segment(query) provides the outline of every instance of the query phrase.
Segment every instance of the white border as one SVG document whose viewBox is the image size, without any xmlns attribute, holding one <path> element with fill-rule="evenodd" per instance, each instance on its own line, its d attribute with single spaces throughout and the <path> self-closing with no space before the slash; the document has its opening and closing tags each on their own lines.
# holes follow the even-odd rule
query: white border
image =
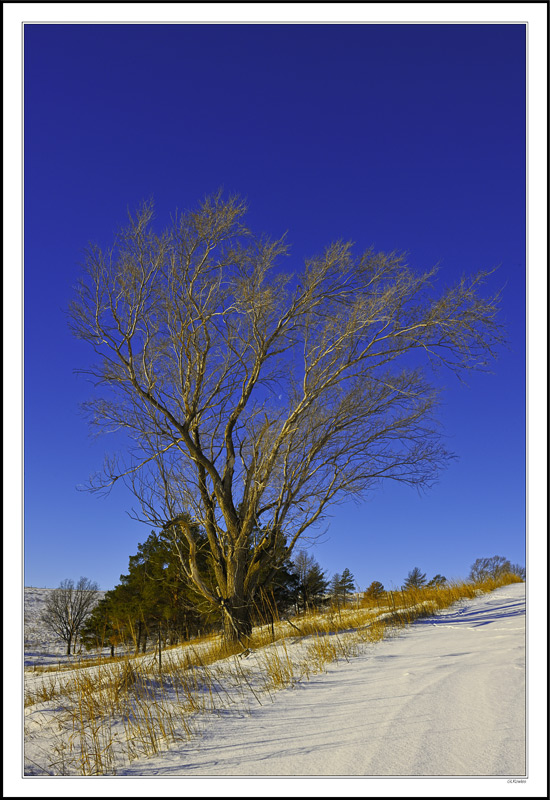
<svg viewBox="0 0 550 800">
<path fill-rule="evenodd" d="M 529 122 L 528 238 L 529 272 L 528 295 L 528 411 L 529 427 L 528 468 L 530 624 L 529 680 L 531 708 L 529 731 L 530 776 L 526 783 L 507 784 L 506 779 L 226 779 L 187 779 L 184 795 L 237 797 L 264 796 L 362 797 L 366 795 L 426 797 L 499 796 L 545 797 L 547 756 L 546 723 L 546 590 L 547 404 L 547 148 L 547 3 L 327 3 L 313 4 L 291 3 L 3 3 L 4 35 L 4 484 L 4 696 L 4 797 L 58 796 L 182 796 L 182 785 L 177 779 L 21 779 L 20 774 L 21 754 L 20 671 L 13 643 L 19 640 L 22 620 L 10 614 L 20 593 L 16 564 L 21 557 L 19 542 L 21 529 L 22 423 L 22 338 L 22 290 L 20 265 L 22 261 L 22 125 L 22 22 L 199 23 L 424 23 L 528 23 Z"/>
<path fill-rule="evenodd" d="M 81 22 L 130 23 L 134 22 L 169 23 L 256 23 L 278 22 L 283 23 L 390 23 L 455 22 L 474 23 L 535 22 L 544 26 L 545 20 L 544 3 L 301 3 L 47 3 L 4 3 L 4 24 L 24 22 Z"/>
</svg>

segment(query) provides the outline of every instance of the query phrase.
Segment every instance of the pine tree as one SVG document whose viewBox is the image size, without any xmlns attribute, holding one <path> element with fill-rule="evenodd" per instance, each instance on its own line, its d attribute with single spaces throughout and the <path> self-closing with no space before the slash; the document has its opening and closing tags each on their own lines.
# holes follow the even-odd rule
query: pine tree
<svg viewBox="0 0 550 800">
<path fill-rule="evenodd" d="M 307 577 L 307 584 L 306 582 L 307 592 L 308 604 L 315 607 L 321 604 L 325 597 L 328 587 L 328 580 L 325 573 L 321 568 L 319 564 L 315 563 L 311 568 Z"/>
<path fill-rule="evenodd" d="M 299 582 L 299 594 L 303 610 L 319 605 L 324 598 L 328 588 L 329 582 L 326 577 L 325 573 L 312 555 L 308 555 L 305 551 L 299 551 L 293 562 L 294 568 L 297 574 Z"/>
<path fill-rule="evenodd" d="M 108 645 L 112 658 L 115 654 L 115 649 L 119 644 L 123 644 L 127 635 L 115 603 L 113 599 L 115 590 L 109 590 L 95 607 L 85 623 L 81 633 L 81 639 L 88 651 L 93 648 L 101 650 Z"/>
<path fill-rule="evenodd" d="M 413 588 L 420 588 L 426 585 L 426 574 L 421 572 L 421 570 L 417 566 L 409 572 L 402 589 L 406 590 Z"/>
<path fill-rule="evenodd" d="M 291 561 L 287 559 L 276 570 L 273 576 L 262 591 L 263 596 L 271 598 L 274 606 L 275 615 L 282 615 L 288 612 L 296 603 L 299 590 L 299 579 L 294 569 Z"/>
<path fill-rule="evenodd" d="M 120 575 L 120 583 L 107 593 L 88 621 L 84 634 L 87 647 L 111 646 L 111 655 L 119 644 L 134 645 L 136 652 L 146 652 L 147 643 L 154 637 L 156 642 L 162 630 L 162 639 L 170 644 L 185 640 L 198 633 L 221 628 L 222 617 L 219 611 L 207 604 L 186 576 L 182 566 L 187 556 L 188 544 L 186 538 L 174 539 L 174 531 L 161 530 L 150 534 L 145 542 L 138 544 L 137 553 L 129 557 L 128 573 Z M 263 587 L 255 604 L 256 622 L 268 620 L 273 622 L 279 613 L 284 613 L 296 602 L 299 580 L 289 559 L 282 560 L 275 569 L 266 566 L 261 582 Z M 201 580 L 206 584 L 213 585 L 214 577 L 204 543 L 204 535 L 197 527 L 195 534 L 197 551 L 196 561 L 200 568 Z"/>
<path fill-rule="evenodd" d="M 378 581 L 373 581 L 364 593 L 365 599 L 376 599 L 380 597 L 384 592 L 384 587 L 382 583 Z"/>
<path fill-rule="evenodd" d="M 343 571 L 340 582 L 344 606 L 346 603 L 347 596 L 355 590 L 354 578 L 352 574 L 348 568 L 345 568 Z"/>
<path fill-rule="evenodd" d="M 339 573 L 335 573 L 330 582 L 329 586 L 329 590 L 333 603 L 334 601 L 339 609 L 340 602 L 342 595 L 341 576 Z"/>
<path fill-rule="evenodd" d="M 200 596 L 182 573 L 181 558 L 185 557 L 186 540 L 176 543 L 166 531 L 152 532 L 145 542 L 138 544 L 137 554 L 130 556 L 128 573 L 120 575 L 120 583 L 112 590 L 108 591 L 88 622 L 85 633 L 88 647 L 110 645 L 113 655 L 113 647 L 119 644 L 134 645 L 136 651 L 145 652 L 148 640 L 159 635 L 159 626 L 170 645 L 186 639 L 202 630 L 207 630 L 221 623 L 220 615 L 213 612 L 211 606 L 205 606 Z M 210 580 L 207 560 L 199 554 L 198 560 L 201 565 L 203 580 Z M 197 531 L 197 541 L 200 548 L 200 532 Z"/>
<path fill-rule="evenodd" d="M 428 587 L 438 587 L 443 585 L 448 581 L 445 577 L 440 574 L 436 574 L 427 584 Z"/>
</svg>

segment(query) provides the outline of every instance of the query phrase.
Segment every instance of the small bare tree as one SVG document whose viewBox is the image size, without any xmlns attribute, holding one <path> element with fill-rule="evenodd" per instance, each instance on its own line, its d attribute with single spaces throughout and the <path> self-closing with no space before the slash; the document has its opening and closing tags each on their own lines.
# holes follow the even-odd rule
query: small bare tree
<svg viewBox="0 0 550 800">
<path fill-rule="evenodd" d="M 67 655 L 71 655 L 71 646 L 76 643 L 77 637 L 87 617 L 97 602 L 98 598 L 98 585 L 82 576 L 75 586 L 73 579 L 64 579 L 58 588 L 51 591 L 48 596 L 45 608 L 41 618 L 46 628 L 64 641 L 67 645 Z"/>
<path fill-rule="evenodd" d="M 478 558 L 471 567 L 469 579 L 474 582 L 481 582 L 490 578 L 497 579 L 503 575 L 514 573 L 514 569 L 510 561 L 506 557 L 496 555 L 492 557 Z"/>
<path fill-rule="evenodd" d="M 107 490 L 120 478 L 130 486 L 142 507 L 133 515 L 173 532 L 175 548 L 183 535 L 188 544 L 181 556 L 181 568 L 206 600 L 224 613 L 226 636 L 240 639 L 250 631 L 250 612 L 256 592 L 304 534 L 338 501 L 361 497 L 384 478 L 427 488 L 450 457 L 442 443 L 434 416 L 439 394 L 414 357 L 423 357 L 429 367 L 443 366 L 457 374 L 486 366 L 502 336 L 496 318 L 498 296 L 483 299 L 479 293 L 488 273 L 480 273 L 434 295 L 431 287 L 437 269 L 416 275 L 401 254 L 368 251 L 354 257 L 351 244 L 339 241 L 308 261 L 298 274 L 283 274 L 279 262 L 287 253 L 286 241 L 255 237 L 244 225 L 245 205 L 236 197 L 225 200 L 219 192 L 192 211 L 174 216 L 170 229 L 156 235 L 152 229 L 153 206 L 144 204 L 106 252 L 95 246 L 88 249 L 70 315 L 73 332 L 95 349 L 100 361 L 86 372 L 106 391 L 85 405 L 92 425 L 104 431 L 126 430 L 130 440 L 127 460 L 110 460 L 90 488 Z M 207 581 L 198 566 L 198 549 L 206 547 L 215 581 Z M 197 522 L 205 532 L 205 541 L 196 537 Z"/>
</svg>

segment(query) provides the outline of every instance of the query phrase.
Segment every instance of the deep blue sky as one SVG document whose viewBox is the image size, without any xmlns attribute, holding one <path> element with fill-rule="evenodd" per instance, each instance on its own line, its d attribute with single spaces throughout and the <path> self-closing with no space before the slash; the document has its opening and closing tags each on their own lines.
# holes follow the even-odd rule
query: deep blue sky
<svg viewBox="0 0 550 800">
<path fill-rule="evenodd" d="M 442 475 L 438 485 L 420 498 L 412 489 L 392 485 L 373 493 L 365 504 L 335 507 L 325 535 L 311 551 L 330 575 L 348 566 L 362 589 L 374 579 L 399 586 L 411 568 L 462 578 L 477 557 L 498 554 L 525 564 L 525 26 L 519 25 L 48 25 L 25 25 L 24 336 L 25 586 L 52 586 L 64 578 L 85 575 L 107 589 L 115 585 L 150 528 L 126 516 L 134 501 L 121 485 L 104 500 L 76 490 L 114 447 L 107 438 L 91 441 L 78 405 L 90 395 L 89 384 L 72 372 L 92 358 L 85 344 L 71 338 L 64 315 L 84 247 L 90 240 L 106 246 L 130 209 L 154 195 L 160 227 L 174 209 L 188 207 L 221 186 L 248 198 L 250 227 L 277 236 L 288 230 L 293 268 L 336 238 L 353 239 L 358 249 L 408 250 L 410 263 L 420 270 L 441 262 L 441 281 L 448 284 L 460 275 L 501 264 L 490 288 L 505 285 L 502 316 L 511 343 L 494 365 L 494 375 L 471 375 L 468 388 L 442 374 L 448 385 L 440 418 L 458 459 Z"/>
</svg>

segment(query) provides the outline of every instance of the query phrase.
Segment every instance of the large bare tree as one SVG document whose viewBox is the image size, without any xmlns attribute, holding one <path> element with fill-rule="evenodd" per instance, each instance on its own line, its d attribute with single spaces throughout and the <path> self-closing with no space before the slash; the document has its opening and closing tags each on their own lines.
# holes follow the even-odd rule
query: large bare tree
<svg viewBox="0 0 550 800">
<path fill-rule="evenodd" d="M 140 501 L 139 517 L 173 532 L 174 547 L 184 538 L 187 547 L 180 549 L 182 569 L 205 599 L 224 612 L 228 638 L 244 638 L 250 630 L 250 610 L 257 590 L 307 530 L 320 521 L 331 504 L 362 496 L 384 478 L 423 488 L 431 484 L 450 455 L 443 445 L 434 414 L 439 392 L 427 375 L 440 366 L 460 375 L 470 369 L 485 369 L 503 335 L 496 320 L 498 295 L 483 299 L 479 291 L 489 273 L 479 273 L 435 294 L 432 285 L 437 268 L 416 274 L 401 254 L 367 251 L 355 257 L 350 243 L 336 241 L 292 275 L 280 268 L 287 251 L 285 240 L 254 236 L 245 225 L 245 205 L 239 198 L 216 195 L 206 198 L 194 211 L 176 214 L 164 234 L 154 233 L 152 204 L 144 204 L 117 235 L 111 249 L 88 248 L 70 315 L 73 332 L 92 346 L 100 360 L 89 371 L 102 391 L 86 405 L 91 423 L 106 431 L 124 430 L 130 438 L 125 460 L 110 460 L 93 488 L 108 488 L 122 478 Z M 205 580 L 198 563 L 197 522 L 204 531 L 214 582 Z"/>
</svg>

